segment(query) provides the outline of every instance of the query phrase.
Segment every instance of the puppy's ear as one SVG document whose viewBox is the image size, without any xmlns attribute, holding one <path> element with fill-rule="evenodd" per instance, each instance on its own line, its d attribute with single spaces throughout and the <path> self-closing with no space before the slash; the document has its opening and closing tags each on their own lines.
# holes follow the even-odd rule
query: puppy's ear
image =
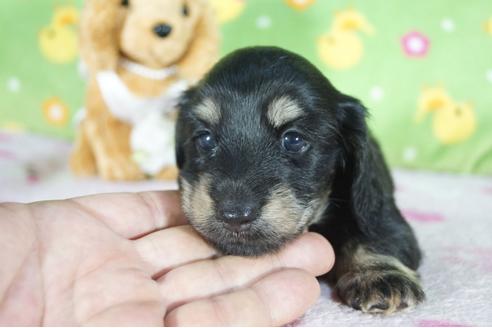
<svg viewBox="0 0 492 328">
<path fill-rule="evenodd" d="M 201 78 L 212 66 L 216 61 L 218 57 L 219 43 L 219 32 L 214 13 L 209 3 L 201 0 L 196 0 L 198 4 L 197 8 L 200 12 L 195 28 L 192 39 L 187 51 L 178 64 L 181 74 L 187 79 L 194 82 Z"/>
<path fill-rule="evenodd" d="M 178 143 L 178 138 L 176 138 L 175 152 L 176 156 L 176 162 L 178 169 L 182 169 L 184 165 L 185 160 L 185 156 L 184 152 L 183 143 L 181 142 Z"/>
<path fill-rule="evenodd" d="M 88 67 L 91 73 L 103 70 L 112 70 L 116 69 L 119 51 L 118 42 L 119 26 L 123 9 L 121 0 L 86 0 L 85 2 L 80 25 L 80 49 L 81 55 L 85 63 Z"/>
<path fill-rule="evenodd" d="M 350 205 L 357 220 L 360 229 L 369 233 L 372 218 L 378 218 L 381 211 L 385 197 L 392 197 L 392 194 L 386 195 L 387 191 L 392 189 L 392 184 L 381 152 L 377 144 L 370 134 L 367 127 L 366 121 L 367 111 L 365 107 L 357 100 L 348 96 L 344 96 L 342 101 L 339 102 L 337 112 L 337 118 L 340 130 L 340 136 L 344 151 L 342 170 L 346 178 L 343 180 L 350 185 L 348 192 L 350 199 Z"/>
<path fill-rule="evenodd" d="M 181 95 L 178 106 L 178 116 L 176 124 L 175 133 L 175 148 L 176 162 L 178 169 L 182 169 L 186 161 L 185 144 L 189 141 L 192 132 L 187 122 L 189 120 L 188 115 L 190 113 L 194 97 L 197 91 L 197 87 L 195 86 L 187 90 Z"/>
<path fill-rule="evenodd" d="M 184 123 L 183 112 L 180 104 L 179 109 L 178 119 L 176 123 L 175 134 L 175 149 L 176 163 L 177 167 L 181 170 L 185 163 L 185 156 L 184 147 L 186 140 L 184 129 L 185 129 Z"/>
</svg>

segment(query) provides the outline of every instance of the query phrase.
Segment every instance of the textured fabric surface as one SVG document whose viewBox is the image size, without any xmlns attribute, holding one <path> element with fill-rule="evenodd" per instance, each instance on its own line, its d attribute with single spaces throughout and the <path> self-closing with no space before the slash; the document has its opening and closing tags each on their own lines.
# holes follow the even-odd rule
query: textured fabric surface
<svg viewBox="0 0 492 328">
<path fill-rule="evenodd" d="M 416 232 L 424 253 L 423 265 L 420 270 L 427 300 L 415 309 L 386 317 L 366 315 L 338 303 L 327 285 L 322 284 L 322 294 L 317 304 L 310 309 L 306 315 L 292 324 L 302 326 L 438 326 L 461 325 L 465 326 L 492 325 L 492 207 L 492 178 L 396 171 L 394 175 L 397 188 L 396 196 L 399 207 Z M 31 136 L 0 133 L 0 201 L 17 201 L 26 202 L 49 199 L 57 199 L 102 192 L 155 190 L 176 188 L 176 184 L 152 181 L 133 183 L 110 183 L 95 179 L 74 179 L 68 171 L 66 160 L 70 147 L 69 142 Z"/>
<path fill-rule="evenodd" d="M 297 324 L 309 326 L 492 326 L 492 237 L 492 178 L 397 171 L 393 175 L 397 186 L 396 198 L 400 209 L 415 231 L 424 254 L 423 264 L 419 270 L 427 298 L 425 302 L 414 309 L 387 317 L 366 315 L 339 304 L 333 299 L 331 290 L 324 284 L 321 297 L 317 303 Z"/>
<path fill-rule="evenodd" d="M 125 191 L 134 192 L 149 190 L 177 189 L 177 183 L 158 181 L 142 181 L 137 183 L 127 182 L 108 182 L 95 178 L 88 178 L 82 179 L 74 177 L 68 169 L 68 158 L 71 147 L 70 142 L 60 139 L 22 134 L 9 134 L 0 132 L 0 202 L 10 201 L 25 202 L 53 199 L 63 199 L 76 196 L 100 193 Z"/>
<path fill-rule="evenodd" d="M 370 122 L 391 165 L 402 167 L 492 174 L 492 96 L 492 4 L 491 0 L 454 1 L 451 6 L 448 0 L 389 1 L 381 0 L 211 0 L 216 9 L 223 36 L 222 55 L 243 46 L 262 45 L 276 45 L 298 52 L 316 64 L 342 91 L 362 99 L 371 112 Z M 84 83 L 78 58 L 77 31 L 79 10 L 82 0 L 1 0 L 0 5 L 0 23 L 8 28 L 0 29 L 2 48 L 0 52 L 0 127 L 32 131 L 71 138 L 74 130 L 74 120 L 83 104 Z"/>
</svg>

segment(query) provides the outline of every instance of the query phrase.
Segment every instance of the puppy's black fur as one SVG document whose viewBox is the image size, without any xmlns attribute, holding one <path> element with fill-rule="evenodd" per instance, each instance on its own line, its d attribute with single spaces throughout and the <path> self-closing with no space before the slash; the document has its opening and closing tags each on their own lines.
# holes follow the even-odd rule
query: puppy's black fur
<svg viewBox="0 0 492 328">
<path fill-rule="evenodd" d="M 359 101 L 338 91 L 312 64 L 296 54 L 274 47 L 255 47 L 238 50 L 221 60 L 197 86 L 189 90 L 182 99 L 176 133 L 176 151 L 184 209 L 194 227 L 218 249 L 227 254 L 256 255 L 275 251 L 308 228 L 325 236 L 333 244 L 336 254 L 336 264 L 330 275 L 342 300 L 353 307 L 364 311 L 389 313 L 419 303 L 424 297 L 416 271 L 421 257 L 418 245 L 411 229 L 402 217 L 394 201 L 392 180 L 378 145 L 369 132 L 365 120 L 367 112 Z"/>
</svg>

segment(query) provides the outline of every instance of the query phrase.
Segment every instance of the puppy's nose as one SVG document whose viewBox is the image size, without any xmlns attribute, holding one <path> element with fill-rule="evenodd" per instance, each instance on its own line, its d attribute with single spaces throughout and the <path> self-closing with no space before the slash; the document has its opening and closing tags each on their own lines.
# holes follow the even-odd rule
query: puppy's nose
<svg viewBox="0 0 492 328">
<path fill-rule="evenodd" d="M 227 228 L 234 231 L 239 231 L 245 229 L 250 223 L 256 219 L 257 213 L 253 206 L 247 205 L 232 205 L 226 206 L 219 210 L 219 219 L 227 224 Z"/>
<path fill-rule="evenodd" d="M 153 30 L 154 32 L 158 37 L 163 38 L 167 37 L 171 32 L 172 31 L 172 27 L 170 25 L 166 24 L 158 24 L 154 26 Z"/>
</svg>

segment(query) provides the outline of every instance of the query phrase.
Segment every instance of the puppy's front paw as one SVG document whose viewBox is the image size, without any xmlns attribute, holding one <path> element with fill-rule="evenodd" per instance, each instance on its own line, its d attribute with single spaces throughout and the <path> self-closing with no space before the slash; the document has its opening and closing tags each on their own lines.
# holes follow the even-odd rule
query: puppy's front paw
<svg viewBox="0 0 492 328">
<path fill-rule="evenodd" d="M 411 307 L 424 300 L 425 296 L 420 284 L 416 273 L 410 269 L 402 270 L 396 267 L 379 268 L 375 267 L 364 270 L 348 272 L 339 279 L 336 285 L 337 292 L 342 301 L 354 308 L 367 313 L 377 313 L 390 314 L 396 311 Z"/>
</svg>

